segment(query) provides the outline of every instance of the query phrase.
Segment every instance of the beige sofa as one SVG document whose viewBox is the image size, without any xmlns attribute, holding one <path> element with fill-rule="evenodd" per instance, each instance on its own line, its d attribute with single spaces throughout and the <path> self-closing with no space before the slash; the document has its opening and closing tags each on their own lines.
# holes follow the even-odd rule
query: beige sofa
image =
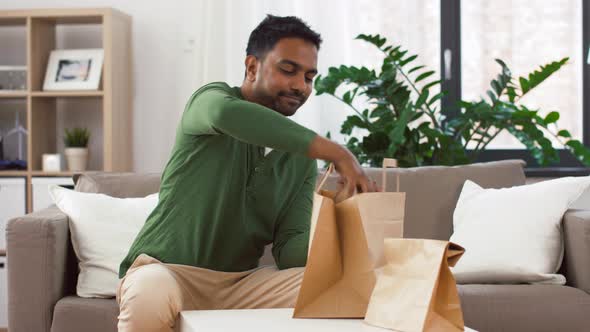
<svg viewBox="0 0 590 332">
<path fill-rule="evenodd" d="M 75 296 L 77 268 L 69 237 L 67 216 L 54 207 L 10 220 L 7 229 L 9 331 L 16 332 L 116 331 L 118 308 L 115 299 L 86 299 Z M 479 331 L 516 331 L 521 332 L 590 331 L 590 211 L 567 211 L 564 220 L 564 230 L 566 249 L 562 272 L 567 276 L 567 286 L 540 285 L 458 285 L 466 324 Z M 524 184 L 523 161 L 512 160 L 455 167 L 428 167 L 388 170 L 388 189 L 395 188 L 395 173 L 399 171 L 401 190 L 407 192 L 405 236 L 416 238 L 449 239 L 452 232 L 452 213 L 464 181 L 470 179 L 485 187 L 506 187 Z M 99 192 L 118 197 L 139 197 L 155 192 L 159 189 L 160 174 L 105 173 L 89 173 L 75 177 L 77 191 Z M 370 175 L 380 179 L 380 169 L 367 169 Z M 262 263 L 273 263 L 266 254 Z M 330 178 L 330 186 L 334 186 L 334 178 Z"/>
</svg>

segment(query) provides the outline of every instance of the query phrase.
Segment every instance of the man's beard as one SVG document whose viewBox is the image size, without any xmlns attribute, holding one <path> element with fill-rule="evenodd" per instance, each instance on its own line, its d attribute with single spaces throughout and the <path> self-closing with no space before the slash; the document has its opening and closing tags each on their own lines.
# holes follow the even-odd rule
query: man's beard
<svg viewBox="0 0 590 332">
<path fill-rule="evenodd" d="M 277 96 L 274 99 L 275 110 L 282 114 L 286 116 L 290 116 L 294 115 L 299 108 L 305 103 L 306 99 L 303 94 L 283 92 L 279 92 Z"/>
<path fill-rule="evenodd" d="M 281 114 L 285 116 L 292 116 L 297 110 L 300 107 L 305 103 L 306 99 L 304 95 L 295 93 L 279 92 L 276 96 L 272 96 L 267 94 L 260 95 L 258 99 L 261 100 L 262 105 L 272 109 Z"/>
</svg>

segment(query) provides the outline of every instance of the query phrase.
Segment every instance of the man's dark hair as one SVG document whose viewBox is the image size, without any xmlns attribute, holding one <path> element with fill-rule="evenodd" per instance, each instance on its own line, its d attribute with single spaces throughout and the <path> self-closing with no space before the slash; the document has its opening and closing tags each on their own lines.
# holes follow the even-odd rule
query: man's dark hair
<svg viewBox="0 0 590 332">
<path fill-rule="evenodd" d="M 298 18 L 293 16 L 280 17 L 268 14 L 266 18 L 251 32 L 246 50 L 246 55 L 253 55 L 260 59 L 264 58 L 267 52 L 271 50 L 280 39 L 294 37 L 303 39 L 314 44 L 318 50 L 322 41 L 321 36 L 310 28 L 305 22 Z"/>
</svg>

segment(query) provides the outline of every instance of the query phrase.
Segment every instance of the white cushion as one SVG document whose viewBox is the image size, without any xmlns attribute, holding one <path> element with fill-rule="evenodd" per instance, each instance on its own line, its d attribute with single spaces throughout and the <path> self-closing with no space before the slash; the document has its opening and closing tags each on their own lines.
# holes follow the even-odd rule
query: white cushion
<svg viewBox="0 0 590 332">
<path fill-rule="evenodd" d="M 61 211 L 68 215 L 72 244 L 78 259 L 80 271 L 77 284 L 77 295 L 81 297 L 94 297 L 107 298 L 115 296 L 116 289 L 119 281 L 118 276 L 119 265 L 128 252 L 132 243 L 148 217 L 158 203 L 158 193 L 152 194 L 144 198 L 116 198 L 101 194 L 77 192 L 52 184 L 49 188 L 50 196 Z"/>
<path fill-rule="evenodd" d="M 564 248 L 561 221 L 564 214 L 569 207 L 590 185 L 590 177 L 568 177 L 545 181 L 529 185 L 498 189 L 484 189 L 470 180 L 466 181 L 455 209 L 453 222 L 454 232 L 449 240 L 464 247 L 465 253 L 452 270 L 458 283 L 534 283 L 565 284 L 565 277 L 555 273 L 560 269 Z"/>
</svg>

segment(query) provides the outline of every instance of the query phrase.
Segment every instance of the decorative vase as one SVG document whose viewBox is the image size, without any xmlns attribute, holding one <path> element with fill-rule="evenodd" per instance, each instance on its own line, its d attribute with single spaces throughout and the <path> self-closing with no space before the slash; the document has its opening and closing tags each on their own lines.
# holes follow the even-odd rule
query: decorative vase
<svg viewBox="0 0 590 332">
<path fill-rule="evenodd" d="M 87 166 L 88 152 L 88 148 L 74 147 L 65 148 L 65 154 L 67 161 L 68 171 L 85 171 Z"/>
</svg>

